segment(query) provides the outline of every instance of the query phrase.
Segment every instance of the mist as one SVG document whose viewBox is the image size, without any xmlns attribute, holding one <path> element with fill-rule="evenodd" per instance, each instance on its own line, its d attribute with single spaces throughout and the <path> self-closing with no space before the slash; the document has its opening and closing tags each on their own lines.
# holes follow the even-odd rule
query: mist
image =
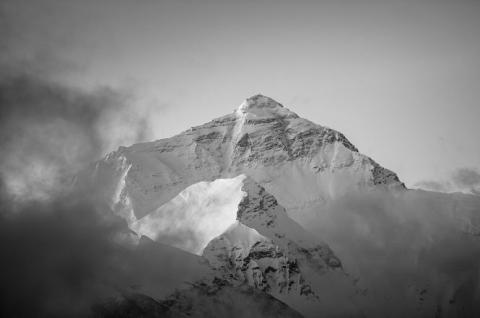
<svg viewBox="0 0 480 318">
<path fill-rule="evenodd" d="M 23 199 L 44 199 L 53 194 L 82 167 L 91 161 L 100 159 L 106 152 L 114 149 L 120 145 L 126 145 L 149 138 L 149 128 L 145 116 L 137 106 L 131 93 L 107 87 L 102 87 L 90 92 L 63 86 L 51 80 L 42 80 L 35 75 L 18 73 L 0 79 L 0 127 L 2 154 L 0 161 L 0 171 L 7 191 L 14 196 Z"/>
<path fill-rule="evenodd" d="M 107 299 L 137 292 L 142 293 L 146 287 L 151 295 L 162 297 L 174 291 L 174 287 L 181 285 L 181 280 L 170 273 L 183 267 L 187 276 L 195 273 L 197 260 L 184 261 L 190 257 L 165 246 L 143 240 L 140 247 L 137 240 L 131 240 L 132 234 L 124 220 L 115 215 L 107 206 L 95 200 L 96 188 L 80 189 L 76 183 L 76 173 L 121 145 L 126 145 L 152 138 L 151 125 L 146 112 L 132 90 L 102 86 L 89 90 L 64 85 L 52 77 L 31 67 L 24 68 L 10 60 L 8 67 L 1 65 L 0 88 L 0 243 L 3 257 L 0 266 L 0 277 L 4 291 L 0 300 L 0 315 L 6 317 L 58 317 L 91 315 L 93 306 Z M 163 267 L 162 273 L 158 273 L 157 266 Z"/>
<path fill-rule="evenodd" d="M 315 209 L 310 216 L 300 220 L 303 226 L 326 241 L 340 259 L 346 272 L 352 277 L 363 296 L 358 298 L 359 305 L 373 316 L 381 316 L 387 312 L 394 316 L 402 317 L 416 312 L 420 315 L 440 312 L 447 316 L 456 315 L 470 317 L 478 316 L 480 312 L 480 283 L 479 276 L 480 260 L 479 227 L 480 197 L 460 194 L 447 194 L 416 190 L 393 192 L 380 189 L 367 192 L 353 192 Z"/>
<path fill-rule="evenodd" d="M 119 223 L 100 222 L 93 206 L 86 200 L 82 200 L 77 197 L 68 197 L 75 203 L 66 203 L 70 200 L 56 200 L 47 204 L 37 202 L 23 206 L 21 210 L 17 210 L 15 215 L 1 216 L 0 231 L 0 243 L 4 261 L 0 264 L 0 274 L 4 290 L 8 290 L 8 293 L 2 293 L 1 308 L 2 316 L 9 317 L 15 316 L 19 317 L 77 315 L 85 315 L 97 297 L 110 294 L 112 286 L 107 283 L 118 269 L 111 266 L 125 251 L 111 242 L 115 235 L 122 227 Z M 4 205 L 2 212 L 7 212 Z"/>
<path fill-rule="evenodd" d="M 480 195 L 480 173 L 478 169 L 470 167 L 464 167 L 453 170 L 450 174 L 448 178 L 440 179 L 428 180 L 424 180 L 417 183 L 413 186 L 423 189 L 433 191 L 449 193 L 456 192 L 460 192 L 468 194 Z"/>
</svg>

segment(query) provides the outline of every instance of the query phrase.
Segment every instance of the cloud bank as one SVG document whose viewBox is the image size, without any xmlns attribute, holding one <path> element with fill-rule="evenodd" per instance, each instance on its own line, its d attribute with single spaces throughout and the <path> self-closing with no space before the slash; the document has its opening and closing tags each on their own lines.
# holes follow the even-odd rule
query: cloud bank
<svg viewBox="0 0 480 318">
<path fill-rule="evenodd" d="M 23 198 L 45 198 L 60 187 L 65 178 L 71 177 L 78 169 L 89 162 L 100 158 L 105 152 L 121 145 L 143 140 L 149 136 L 149 129 L 144 115 L 135 111 L 134 97 L 128 93 L 105 87 L 91 92 L 85 92 L 71 88 L 27 74 L 17 74 L 0 79 L 0 145 L 3 154 L 0 160 L 0 169 L 6 188 L 11 194 Z"/>
<path fill-rule="evenodd" d="M 480 173 L 478 169 L 466 167 L 455 169 L 451 174 L 449 178 L 441 180 L 426 180 L 418 182 L 413 186 L 423 189 L 432 191 L 445 192 L 445 193 L 460 192 L 468 194 L 480 195 Z"/>
<path fill-rule="evenodd" d="M 355 298 L 366 311 L 368 316 L 383 316 L 389 312 L 393 317 L 429 315 L 439 311 L 446 316 L 474 317 L 480 314 L 480 278 L 479 274 L 480 262 L 480 243 L 478 237 L 480 233 L 480 198 L 471 195 L 438 193 L 415 190 L 396 192 L 388 192 L 380 189 L 375 191 L 351 193 L 318 208 L 310 219 L 302 220 L 302 224 L 327 242 L 342 262 L 344 268 L 356 282 L 358 290 L 364 296 Z"/>
<path fill-rule="evenodd" d="M 73 182 L 77 171 L 120 145 L 126 145 L 151 138 L 151 126 L 146 107 L 141 106 L 134 91 L 103 86 L 88 91 L 60 83 L 52 74 L 65 68 L 62 60 L 47 52 L 40 58 L 28 58 L 20 61 L 11 45 L 15 34 L 23 35 L 9 17 L 1 19 L 3 36 L 0 42 L 0 148 L 0 249 L 2 253 L 0 276 L 4 292 L 0 300 L 0 317 L 60 317 L 89 315 L 92 305 L 104 298 L 121 294 L 131 286 L 149 286 L 159 296 L 166 290 L 181 283 L 171 273 L 186 263 L 195 264 L 191 259 L 187 263 L 184 256 L 161 246 L 145 254 L 142 248 L 132 249 L 128 243 L 130 233 L 124 221 L 114 216 L 108 208 L 93 200 L 95 188 L 79 191 Z M 156 273 L 158 266 L 165 268 L 164 275 Z M 186 266 L 186 275 L 194 270 Z M 49 66 L 54 64 L 60 69 L 54 70 Z M 5 17 L 3 9 L 0 16 Z"/>
</svg>

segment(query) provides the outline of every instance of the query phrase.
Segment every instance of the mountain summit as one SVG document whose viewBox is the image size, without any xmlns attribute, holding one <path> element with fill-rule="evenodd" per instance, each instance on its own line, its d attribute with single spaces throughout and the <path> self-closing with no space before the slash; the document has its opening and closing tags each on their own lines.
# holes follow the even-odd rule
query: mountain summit
<svg viewBox="0 0 480 318">
<path fill-rule="evenodd" d="M 117 212 L 130 222 L 134 222 L 163 205 L 189 186 L 201 181 L 212 181 L 219 178 L 232 177 L 244 174 L 252 178 L 276 197 L 293 218 L 306 215 L 299 211 L 329 200 L 353 189 L 380 186 L 404 188 L 396 173 L 382 167 L 370 158 L 360 153 L 343 134 L 300 117 L 272 99 L 261 95 L 256 95 L 247 99 L 232 113 L 195 127 L 170 138 L 120 148 L 97 163 L 95 169 L 89 173 L 95 183 L 105 184 L 103 196 Z"/>
<path fill-rule="evenodd" d="M 288 117 L 297 118 L 298 116 L 294 113 L 287 109 L 282 105 L 271 98 L 260 94 L 258 94 L 246 99 L 238 108 L 236 112 L 238 115 L 243 116 L 248 115 L 252 117 L 261 118 L 276 118 Z"/>
</svg>

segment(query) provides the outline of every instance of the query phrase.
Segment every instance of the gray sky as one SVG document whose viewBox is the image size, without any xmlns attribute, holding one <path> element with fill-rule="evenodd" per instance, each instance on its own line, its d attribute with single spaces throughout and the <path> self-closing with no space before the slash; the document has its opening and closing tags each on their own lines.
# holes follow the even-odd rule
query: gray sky
<svg viewBox="0 0 480 318">
<path fill-rule="evenodd" d="M 395 172 L 410 186 L 419 181 L 445 179 L 454 169 L 466 167 L 480 168 L 480 57 L 480 1 L 204 1 L 99 1 L 2 0 L 1 4 L 0 27 L 2 64 L 23 65 L 46 77 L 87 89 L 103 85 L 127 88 L 141 97 L 140 103 L 162 111 L 155 112 L 155 138 L 166 137 L 230 112 L 248 96 L 259 93 L 272 97 L 303 117 L 343 132 L 361 151 Z"/>
</svg>

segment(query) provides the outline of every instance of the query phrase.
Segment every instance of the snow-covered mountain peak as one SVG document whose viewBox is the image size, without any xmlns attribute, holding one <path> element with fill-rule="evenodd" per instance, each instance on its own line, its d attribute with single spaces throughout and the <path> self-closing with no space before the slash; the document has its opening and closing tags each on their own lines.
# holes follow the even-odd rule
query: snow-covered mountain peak
<svg viewBox="0 0 480 318">
<path fill-rule="evenodd" d="M 229 306 L 264 296 L 271 305 L 279 301 L 307 317 L 383 317 L 395 307 L 398 316 L 422 317 L 437 312 L 439 317 L 461 316 L 474 297 L 462 300 L 463 295 L 479 290 L 470 283 L 477 279 L 478 263 L 470 263 L 471 255 L 479 255 L 480 250 L 475 239 L 478 235 L 478 202 L 439 194 L 407 191 L 397 175 L 363 154 L 340 132 L 299 117 L 272 99 L 259 94 L 247 99 L 236 111 L 185 131 L 173 137 L 119 148 L 84 171 L 77 179 L 82 186 L 98 188 L 98 199 L 126 221 L 132 231 L 141 237 L 139 247 L 160 243 L 183 249 L 186 257 L 177 257 L 178 261 L 172 262 L 161 254 L 160 274 L 193 283 L 192 287 L 157 306 L 168 308 L 171 317 L 186 316 L 213 302 L 216 314 L 220 301 Z M 193 263 L 206 275 L 187 277 L 191 270 L 184 266 Z M 456 249 L 466 246 L 467 250 L 445 255 L 445 241 Z M 181 264 L 177 271 L 164 271 L 161 266 Z M 148 288 L 161 281 L 148 278 Z M 457 263 L 470 272 L 453 270 Z M 231 308 L 247 308 L 250 318 L 250 303 Z M 232 316 L 225 312 L 215 317 Z M 477 235 L 473 239 L 465 233 Z"/>
<path fill-rule="evenodd" d="M 241 117 L 260 118 L 298 118 L 298 115 L 292 112 L 276 101 L 269 97 L 259 94 L 258 94 L 246 99 L 236 110 L 236 114 Z"/>
<path fill-rule="evenodd" d="M 360 153 L 354 145 L 341 133 L 298 116 L 272 99 L 261 95 L 255 95 L 244 102 L 235 112 L 190 129 L 170 138 L 124 147 L 108 155 L 85 172 L 81 178 L 88 184 L 102 185 L 99 195 L 117 213 L 131 223 L 158 209 L 188 187 L 199 182 L 233 177 L 243 174 L 250 177 L 272 194 L 294 219 L 308 207 L 324 203 L 353 189 L 381 186 L 394 187 L 403 185 L 395 173 L 382 167 L 370 158 Z"/>
</svg>

